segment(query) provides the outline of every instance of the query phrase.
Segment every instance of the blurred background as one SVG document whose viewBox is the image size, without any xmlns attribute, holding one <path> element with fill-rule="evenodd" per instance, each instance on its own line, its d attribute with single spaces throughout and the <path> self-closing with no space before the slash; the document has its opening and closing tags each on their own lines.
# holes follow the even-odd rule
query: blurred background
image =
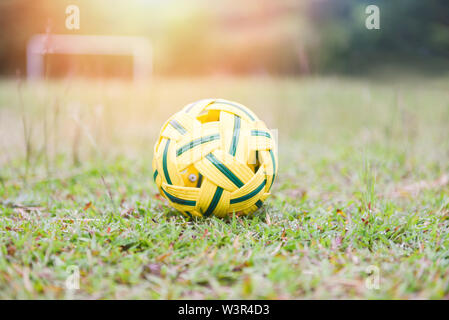
<svg viewBox="0 0 449 320">
<path fill-rule="evenodd" d="M 154 53 L 154 75 L 267 75 L 271 76 L 337 73 L 365 75 L 398 68 L 421 72 L 441 72 L 449 68 L 449 9 L 445 0 L 300 0 L 251 0 L 247 1 L 189 0 L 132 0 L 128 1 L 86 0 L 2 0 L 0 4 L 0 76 L 14 76 L 18 70 L 26 73 L 26 46 L 32 35 L 38 33 L 139 36 L 146 38 L 151 43 Z M 131 68 L 129 57 L 116 57 L 112 55 L 101 57 L 85 55 L 77 56 L 50 54 L 48 60 L 48 76 L 61 77 L 71 74 L 92 77 L 129 77 Z M 365 27 L 366 7 L 375 3 L 380 9 L 380 30 L 369 30 Z M 66 6 L 75 4 L 80 9 L 80 28 L 72 30 L 66 28 Z"/>
</svg>

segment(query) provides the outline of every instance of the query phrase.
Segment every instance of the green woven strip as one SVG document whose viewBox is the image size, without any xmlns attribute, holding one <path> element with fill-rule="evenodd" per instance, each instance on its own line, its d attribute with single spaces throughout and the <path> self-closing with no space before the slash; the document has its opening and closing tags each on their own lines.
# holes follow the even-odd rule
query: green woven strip
<svg viewBox="0 0 449 320">
<path fill-rule="evenodd" d="M 196 187 L 198 188 L 201 187 L 203 177 L 201 173 L 198 174 L 198 179 Z"/>
<path fill-rule="evenodd" d="M 259 208 L 261 208 L 263 204 L 264 203 L 260 200 L 258 200 L 255 205 Z"/>
<path fill-rule="evenodd" d="M 171 120 L 170 122 L 170 126 L 171 125 L 179 132 L 183 135 L 187 132 L 185 128 L 175 120 Z"/>
<path fill-rule="evenodd" d="M 183 146 L 177 149 L 177 153 L 176 151 L 177 156 L 179 156 L 185 152 L 199 145 L 216 140 L 217 140 L 221 137 L 220 136 L 217 132 L 217 134 L 214 134 L 202 137 L 195 140 L 191 141 Z"/>
<path fill-rule="evenodd" d="M 256 149 L 255 156 L 256 163 L 255 168 L 255 172 L 257 172 L 258 171 L 260 167 L 259 156 L 259 151 L 257 150 Z"/>
<path fill-rule="evenodd" d="M 156 181 L 156 179 L 158 175 L 158 170 L 156 169 L 153 176 L 154 181 Z"/>
<path fill-rule="evenodd" d="M 251 133 L 252 136 L 264 136 L 268 138 L 272 138 L 271 137 L 270 133 L 266 132 L 267 131 L 256 130 L 252 130 Z"/>
<path fill-rule="evenodd" d="M 235 156 L 239 139 L 240 128 L 241 126 L 241 121 L 240 117 L 235 115 L 234 120 L 234 124 L 233 135 L 229 153 L 233 156 Z"/>
<path fill-rule="evenodd" d="M 231 171 L 221 162 L 211 153 L 210 153 L 205 157 L 221 172 L 232 182 L 238 187 L 240 188 L 244 185 L 242 181 Z"/>
<path fill-rule="evenodd" d="M 230 105 L 238 109 L 246 114 L 251 120 L 255 120 L 253 116 L 246 110 L 240 106 L 236 104 L 232 103 L 228 101 L 222 100 L 219 99 L 214 102 L 229 105 Z"/>
<path fill-rule="evenodd" d="M 169 138 L 166 143 L 163 155 L 163 167 L 164 173 L 167 183 L 171 185 L 172 183 L 169 174 L 167 166 L 167 160 L 168 148 L 171 140 Z"/>
<path fill-rule="evenodd" d="M 176 197 L 170 194 L 163 189 L 162 190 L 164 193 L 169 199 L 171 201 L 174 203 L 180 204 L 182 205 L 195 206 L 196 204 L 196 202 L 192 200 L 187 200 L 179 198 Z"/>
<path fill-rule="evenodd" d="M 210 216 L 215 209 L 218 203 L 223 192 L 223 190 L 221 187 L 217 187 L 212 200 L 211 201 L 206 211 L 203 215 L 207 217 Z"/>
<path fill-rule="evenodd" d="M 232 204 L 245 201 L 251 198 L 256 195 L 262 190 L 266 183 L 266 180 L 264 180 L 256 189 L 245 195 L 238 198 L 232 199 L 230 201 L 231 205 Z"/>
</svg>

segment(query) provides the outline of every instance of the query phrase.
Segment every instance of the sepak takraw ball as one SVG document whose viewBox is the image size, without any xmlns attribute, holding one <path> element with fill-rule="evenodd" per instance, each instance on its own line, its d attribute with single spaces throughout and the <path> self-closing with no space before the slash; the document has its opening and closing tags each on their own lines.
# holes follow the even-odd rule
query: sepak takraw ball
<svg viewBox="0 0 449 320">
<path fill-rule="evenodd" d="M 172 206 L 187 216 L 207 217 L 213 215 L 222 217 L 228 214 L 249 214 L 261 207 L 268 196 L 278 170 L 276 149 L 273 135 L 262 121 L 248 108 L 238 103 L 221 99 L 205 99 L 190 104 L 174 115 L 164 124 L 154 148 L 153 167 L 154 179 L 162 196 L 166 198 Z"/>
</svg>

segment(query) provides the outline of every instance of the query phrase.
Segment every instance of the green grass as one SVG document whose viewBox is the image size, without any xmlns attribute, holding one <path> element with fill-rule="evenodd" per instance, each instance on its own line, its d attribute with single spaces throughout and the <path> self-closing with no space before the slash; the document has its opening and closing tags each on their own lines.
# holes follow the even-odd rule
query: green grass
<svg viewBox="0 0 449 320">
<path fill-rule="evenodd" d="M 446 176 L 449 172 L 449 78 L 406 78 L 393 82 L 329 77 L 304 79 L 215 78 L 211 79 L 155 79 L 152 85 L 138 86 L 116 82 L 64 82 L 17 86 L 16 82 L 4 80 L 0 84 L 0 298 L 86 298 L 215 299 L 392 298 L 449 298 L 449 188 Z M 220 97 L 240 102 L 248 106 L 272 128 L 279 128 L 279 174 L 270 197 L 263 208 L 250 217 L 211 218 L 191 221 L 180 216 L 161 199 L 153 182 L 151 164 L 153 146 L 161 125 L 173 113 L 188 103 L 204 97 Z M 80 290 L 66 290 L 65 283 L 72 265 L 80 270 Z M 380 281 L 378 288 L 371 286 L 378 272 Z M 28 138 L 24 139 L 23 120 L 25 125 Z"/>
</svg>

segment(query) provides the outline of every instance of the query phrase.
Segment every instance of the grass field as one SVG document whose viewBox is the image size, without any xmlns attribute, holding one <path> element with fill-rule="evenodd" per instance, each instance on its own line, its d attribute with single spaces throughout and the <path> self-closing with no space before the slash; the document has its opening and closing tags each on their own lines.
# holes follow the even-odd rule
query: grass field
<svg viewBox="0 0 449 320">
<path fill-rule="evenodd" d="M 44 299 L 63 298 L 82 298 L 218 299 L 389 298 L 449 298 L 449 78 L 428 78 L 406 77 L 388 81 L 331 77 L 302 79 L 218 78 L 198 79 L 154 79 L 153 83 L 139 86 L 117 82 L 64 81 L 29 85 L 5 79 L 0 84 L 0 298 Z M 152 178 L 151 162 L 153 146 L 161 125 L 172 114 L 188 103 L 206 97 L 219 97 L 240 102 L 254 110 L 272 128 L 279 130 L 279 174 L 266 205 L 251 217 L 211 218 L 191 221 L 175 213 L 158 194 Z M 65 282 L 74 267 L 79 269 L 80 290 L 66 290 Z"/>
</svg>

